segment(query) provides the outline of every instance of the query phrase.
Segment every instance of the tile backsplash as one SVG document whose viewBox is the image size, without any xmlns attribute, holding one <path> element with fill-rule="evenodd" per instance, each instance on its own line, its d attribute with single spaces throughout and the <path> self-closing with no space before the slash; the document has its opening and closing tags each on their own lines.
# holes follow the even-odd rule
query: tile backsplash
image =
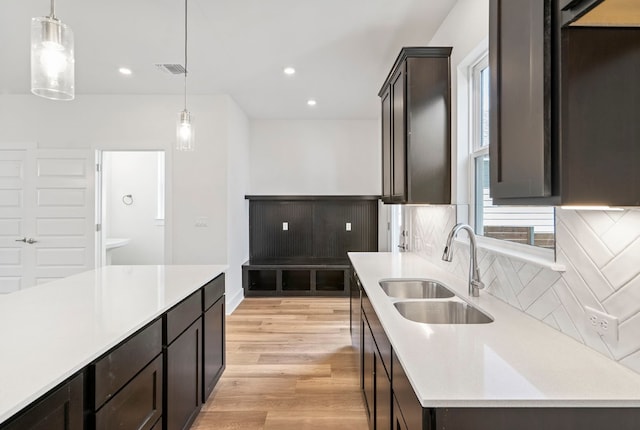
<svg viewBox="0 0 640 430">
<path fill-rule="evenodd" d="M 482 279 L 486 286 L 485 291 L 584 344 L 640 373 L 640 208 L 621 211 L 590 211 L 556 210 L 556 247 L 557 263 L 564 265 L 567 271 L 560 272 L 512 257 L 479 248 L 478 256 Z M 448 233 L 456 222 L 456 208 L 452 206 L 429 206 L 425 207 L 406 207 L 411 250 L 439 266 L 466 280 L 468 276 L 468 246 L 455 244 L 453 263 L 442 262 L 441 257 Z M 600 310 L 619 318 L 619 342 L 606 342 L 595 333 L 586 328 L 584 306 Z"/>
</svg>

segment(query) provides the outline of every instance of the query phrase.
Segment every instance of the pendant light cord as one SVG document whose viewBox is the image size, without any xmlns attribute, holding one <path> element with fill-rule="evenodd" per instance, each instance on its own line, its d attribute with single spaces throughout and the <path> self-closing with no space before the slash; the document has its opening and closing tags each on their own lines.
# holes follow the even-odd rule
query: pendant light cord
<svg viewBox="0 0 640 430">
<path fill-rule="evenodd" d="M 184 110 L 187 111 L 187 75 L 188 71 L 187 58 L 187 44 L 188 36 L 187 27 L 188 23 L 187 19 L 188 13 L 187 4 L 188 0 L 185 0 L 185 17 L 184 15 L 185 23 L 184 48 L 184 66 L 185 70 L 184 77 Z"/>
<path fill-rule="evenodd" d="M 51 0 L 50 5 L 50 18 L 52 19 L 56 19 L 55 16 L 55 0 Z"/>
</svg>

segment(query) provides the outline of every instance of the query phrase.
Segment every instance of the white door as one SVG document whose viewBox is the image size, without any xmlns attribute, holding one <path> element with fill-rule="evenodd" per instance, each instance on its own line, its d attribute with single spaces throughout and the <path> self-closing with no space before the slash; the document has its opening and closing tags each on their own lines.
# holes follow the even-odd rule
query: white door
<svg viewBox="0 0 640 430">
<path fill-rule="evenodd" d="M 25 266 L 28 262 L 28 256 L 24 255 L 27 250 L 24 242 L 20 242 L 21 238 L 26 240 L 27 231 L 30 226 L 25 225 L 28 221 L 26 204 L 30 199 L 25 188 L 26 177 L 29 173 L 27 150 L 0 150 L 0 293 L 11 292 L 34 284 L 33 273 L 29 274 L 32 278 L 24 279 L 28 271 Z"/>
<path fill-rule="evenodd" d="M 94 242 L 95 238 L 94 209 L 94 164 L 92 150 L 28 150 L 23 151 L 0 151 L 5 163 L 18 163 L 13 153 L 23 154 L 22 180 L 11 176 L 7 179 L 0 175 L 1 192 L 7 191 L 7 209 L 0 213 L 0 226 L 5 224 L 7 233 L 3 237 L 2 248 L 8 251 L 9 262 L 16 262 L 15 256 L 20 254 L 19 264 L 11 264 L 11 271 L 0 262 L 0 288 L 5 292 L 33 286 L 94 268 Z M 17 189 L 24 198 L 19 204 L 16 200 Z M 9 188 L 11 180 L 17 185 L 13 188 Z"/>
<path fill-rule="evenodd" d="M 35 162 L 36 171 L 35 180 L 35 228 L 33 239 L 37 241 L 31 245 L 35 252 L 34 266 L 36 284 L 42 283 L 92 269 L 94 265 L 95 252 L 94 189 L 94 175 L 95 167 L 93 150 L 38 150 Z"/>
</svg>

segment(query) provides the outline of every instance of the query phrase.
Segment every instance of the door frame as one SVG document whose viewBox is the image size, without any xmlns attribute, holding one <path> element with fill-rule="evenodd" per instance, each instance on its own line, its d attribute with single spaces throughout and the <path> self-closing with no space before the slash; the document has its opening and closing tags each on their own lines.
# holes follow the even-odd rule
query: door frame
<svg viewBox="0 0 640 430">
<path fill-rule="evenodd" d="M 95 195 L 96 245 L 95 254 L 95 262 L 96 268 L 104 266 L 105 258 L 103 244 L 103 191 L 102 176 L 103 170 L 102 166 L 103 160 L 103 156 L 105 152 L 160 152 L 164 153 L 165 160 L 164 167 L 164 237 L 163 264 L 171 264 L 172 260 L 172 206 L 172 151 L 162 147 L 148 148 L 150 147 L 128 147 L 110 146 L 95 149 L 95 157 L 96 169 L 94 169 L 96 190 Z"/>
</svg>

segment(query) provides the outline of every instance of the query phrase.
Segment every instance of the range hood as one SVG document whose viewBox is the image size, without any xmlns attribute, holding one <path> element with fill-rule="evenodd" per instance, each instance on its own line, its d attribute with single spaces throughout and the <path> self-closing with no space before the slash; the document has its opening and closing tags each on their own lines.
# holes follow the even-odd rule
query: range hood
<svg viewBox="0 0 640 430">
<path fill-rule="evenodd" d="M 561 4 L 563 24 L 578 27 L 640 27 L 640 0 L 562 0 Z"/>
</svg>

